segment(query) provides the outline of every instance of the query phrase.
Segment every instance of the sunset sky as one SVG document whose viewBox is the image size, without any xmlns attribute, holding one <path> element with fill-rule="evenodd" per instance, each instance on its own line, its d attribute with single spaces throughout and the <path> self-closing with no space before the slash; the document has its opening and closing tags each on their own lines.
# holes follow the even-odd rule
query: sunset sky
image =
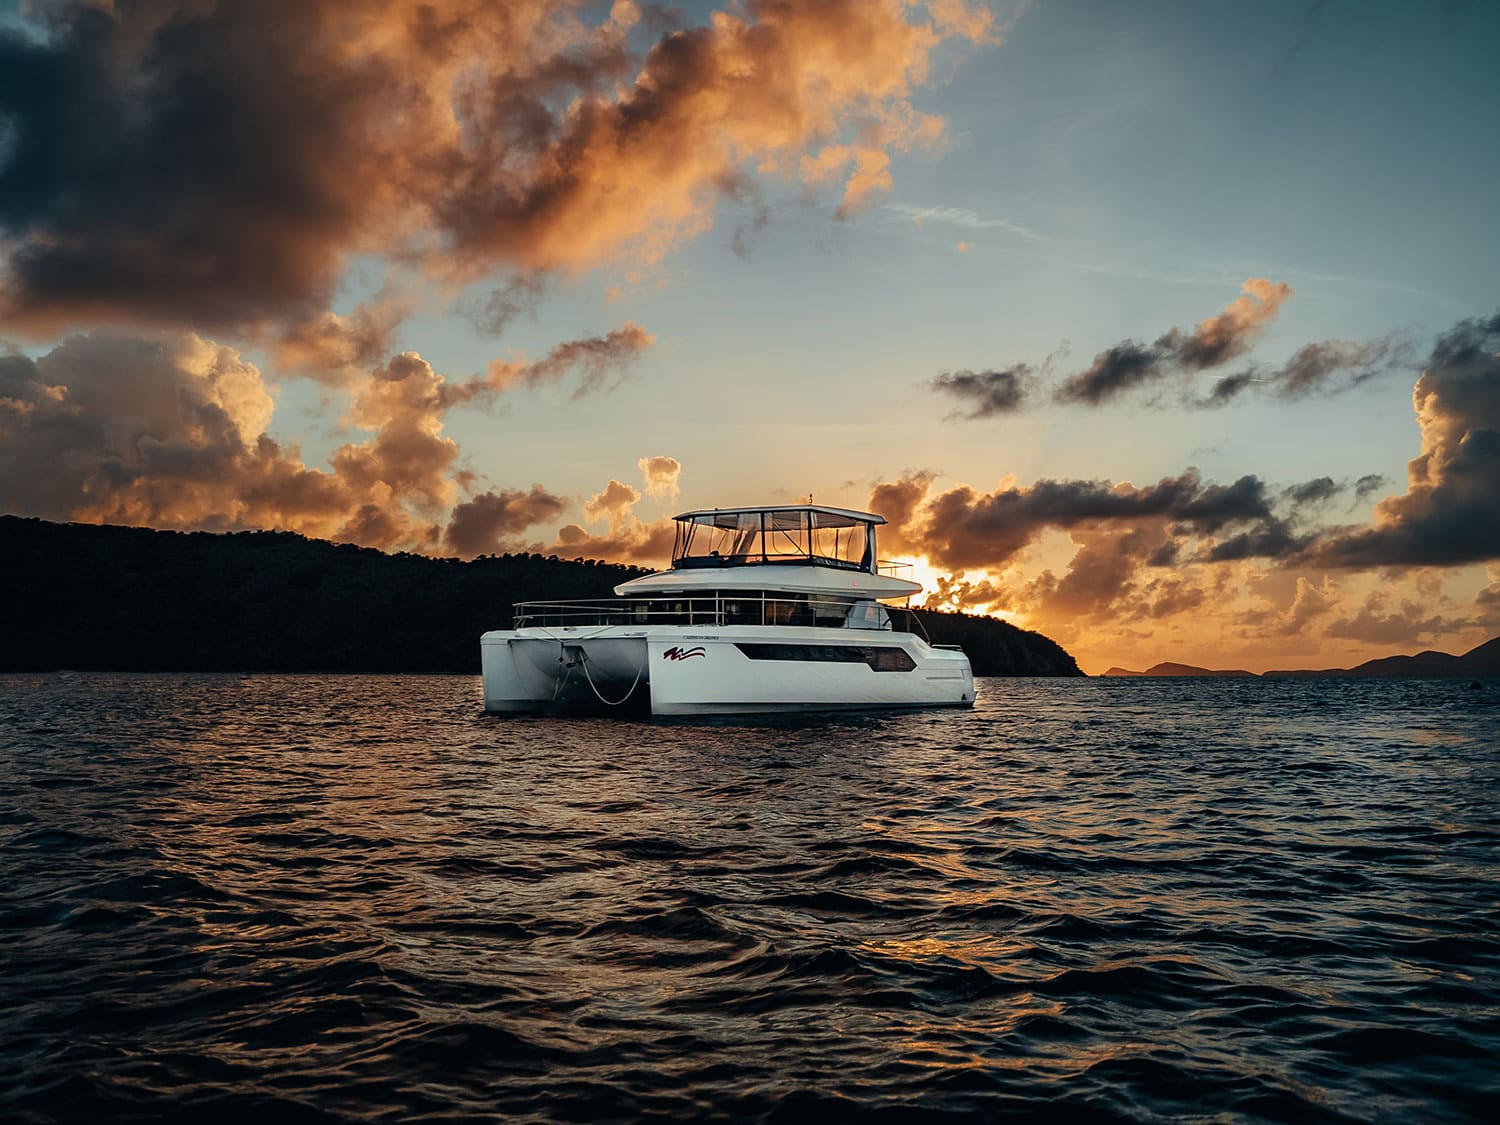
<svg viewBox="0 0 1500 1125">
<path fill-rule="evenodd" d="M 1500 68 L 1500 5 L 1482 2 L 1115 0 L 768 0 L 666 4 L 508 0 L 44 0 L 0 6 L 0 512 L 181 529 L 279 528 L 387 549 L 465 556 L 521 550 L 661 564 L 674 511 L 804 498 L 886 514 L 882 554 L 914 561 L 936 604 L 998 614 L 1059 640 L 1089 673 L 1168 660 L 1256 670 L 1340 665 L 1425 647 L 1460 652 L 1500 632 Z"/>
</svg>

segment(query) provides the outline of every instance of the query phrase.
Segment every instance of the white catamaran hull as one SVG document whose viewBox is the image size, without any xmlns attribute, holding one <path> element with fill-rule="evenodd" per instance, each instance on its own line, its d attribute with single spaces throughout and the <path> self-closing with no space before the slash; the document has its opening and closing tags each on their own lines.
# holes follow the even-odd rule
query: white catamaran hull
<svg viewBox="0 0 1500 1125">
<path fill-rule="evenodd" d="M 530 712 L 577 706 L 647 706 L 653 715 L 704 715 L 896 707 L 971 706 L 976 696 L 969 662 L 960 650 L 932 647 L 914 635 L 889 631 L 750 626 L 704 627 L 678 626 L 576 626 L 493 631 L 482 636 L 482 673 L 487 712 Z"/>
</svg>

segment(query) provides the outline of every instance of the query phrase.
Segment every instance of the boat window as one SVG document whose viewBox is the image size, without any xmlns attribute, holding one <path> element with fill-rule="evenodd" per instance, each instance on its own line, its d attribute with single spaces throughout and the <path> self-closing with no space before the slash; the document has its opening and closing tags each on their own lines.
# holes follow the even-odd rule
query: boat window
<svg viewBox="0 0 1500 1125">
<path fill-rule="evenodd" d="M 849 606 L 847 616 L 847 627 L 858 629 L 887 630 L 892 628 L 890 615 L 885 607 L 874 601 L 861 601 Z"/>
<path fill-rule="evenodd" d="M 678 521 L 672 565 L 683 568 L 773 563 L 804 563 L 875 572 L 874 524 L 839 513 L 805 509 L 755 511 L 733 511 L 702 513 Z"/>
<path fill-rule="evenodd" d="M 894 646 L 866 646 L 737 642 L 735 647 L 751 660 L 829 663 L 863 663 L 876 672 L 909 672 L 916 668 L 915 660 L 904 649 Z"/>
</svg>

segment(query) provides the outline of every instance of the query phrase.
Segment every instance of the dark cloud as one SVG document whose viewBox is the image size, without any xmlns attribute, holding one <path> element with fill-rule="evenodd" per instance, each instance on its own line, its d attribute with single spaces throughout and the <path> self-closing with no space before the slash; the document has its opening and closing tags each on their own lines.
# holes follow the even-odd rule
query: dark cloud
<svg viewBox="0 0 1500 1125">
<path fill-rule="evenodd" d="M 1204 556 L 1206 562 L 1236 561 L 1254 558 L 1284 558 L 1304 549 L 1314 538 L 1311 534 L 1295 535 L 1287 521 L 1268 516 L 1252 528 L 1221 540 L 1213 544 Z"/>
<path fill-rule="evenodd" d="M 470 303 L 466 310 L 470 320 L 480 332 L 496 336 L 502 336 L 511 323 L 523 315 L 534 318 L 536 310 L 547 290 L 547 276 L 540 274 L 517 274 L 502 286 L 492 289 L 484 298 Z"/>
<path fill-rule="evenodd" d="M 1393 335 L 1361 344 L 1349 341 L 1331 340 L 1304 345 L 1280 368 L 1257 367 L 1223 377 L 1215 383 L 1208 396 L 1195 404 L 1204 407 L 1221 407 L 1253 386 L 1280 399 L 1298 399 L 1316 395 L 1327 396 L 1348 391 L 1385 372 L 1412 362 L 1410 344 Z"/>
<path fill-rule="evenodd" d="M 930 382 L 932 387 L 957 399 L 966 406 L 961 415 L 968 418 L 981 418 L 1017 412 L 1022 408 L 1035 376 L 1033 368 L 1026 364 L 1019 364 L 1002 370 L 942 372 Z"/>
<path fill-rule="evenodd" d="M 1354 485 L 1354 496 L 1356 503 L 1362 503 L 1389 483 L 1388 478 L 1380 474 L 1367 474 L 1358 478 Z"/>
<path fill-rule="evenodd" d="M 1209 591 L 1195 581 L 1179 576 L 1155 579 L 1144 587 L 1141 605 L 1136 615 L 1155 620 L 1161 620 L 1200 608 L 1209 599 Z"/>
<path fill-rule="evenodd" d="M 623 522 L 605 534 L 597 535 L 576 524 L 565 525 L 559 531 L 556 542 L 546 551 L 566 557 L 584 557 L 654 566 L 662 566 L 670 559 L 676 526 L 669 517 L 649 523 L 630 520 Z"/>
<path fill-rule="evenodd" d="M 910 93 L 928 74 L 929 56 L 946 38 L 991 39 L 986 10 L 945 3 L 927 13 L 890 0 L 833 0 L 813 5 L 756 0 L 701 27 L 681 27 L 661 8 L 594 5 L 578 0 L 383 0 L 158 0 L 111 3 L 55 0 L 34 33 L 0 32 L 0 233 L 4 238 L 0 322 L 42 335 L 71 325 L 127 322 L 233 330 L 270 321 L 308 321 L 324 311 L 356 254 L 422 266 L 448 285 L 499 272 L 517 278 L 486 311 L 494 328 L 523 311 L 540 274 L 575 272 L 617 259 L 652 262 L 712 223 L 714 204 L 726 194 L 744 196 L 744 168 L 773 169 L 812 188 L 842 185 L 841 212 L 856 210 L 889 189 L 888 154 L 934 140 L 941 124 L 911 107 Z M 630 46 L 637 25 L 661 35 L 642 61 Z"/>
<path fill-rule="evenodd" d="M 1406 349 L 1388 338 L 1361 344 L 1345 341 L 1327 341 L 1305 345 L 1282 367 L 1266 379 L 1280 396 L 1293 398 L 1348 389 L 1357 386 L 1394 365 L 1410 359 Z M 1336 375 L 1342 378 L 1338 384 L 1331 382 Z"/>
<path fill-rule="evenodd" d="M 908 24 L 903 6 L 866 0 L 829 0 L 815 5 L 760 0 L 705 27 L 682 28 L 661 38 L 648 52 L 636 81 L 620 98 L 579 97 L 559 116 L 527 85 L 517 90 L 505 75 L 488 82 L 480 99 L 479 159 L 467 159 L 455 168 L 433 210 L 440 226 L 451 234 L 453 248 L 465 256 L 514 261 L 528 269 L 571 270 L 593 263 L 605 252 L 631 247 L 654 258 L 683 231 L 706 227 L 715 198 L 745 196 L 747 157 L 801 177 L 807 188 L 843 181 L 839 218 L 857 212 L 889 188 L 889 154 L 931 135 L 927 121 L 903 107 L 907 93 L 925 67 L 934 29 Z M 983 39 L 988 29 L 938 26 L 936 33 Z M 848 41 L 863 44 L 858 53 L 840 49 Z"/>
<path fill-rule="evenodd" d="M 1151 520 L 1174 524 L 1173 536 L 1215 536 L 1229 528 L 1264 529 L 1260 542 L 1275 543 L 1273 504 L 1265 485 L 1256 476 L 1244 476 L 1230 485 L 1204 484 L 1194 469 L 1145 487 L 1096 481 L 1038 481 L 1029 488 L 1007 487 L 983 494 L 965 485 L 930 497 L 931 475 L 912 476 L 877 486 L 871 497 L 871 509 L 890 516 L 889 506 L 903 514 L 893 522 L 898 549 L 922 554 L 937 564 L 955 571 L 1001 565 L 1035 540 L 1045 529 L 1114 524 L 1124 526 Z M 1165 544 L 1153 542 L 1149 557 L 1158 558 Z"/>
<path fill-rule="evenodd" d="M 12 33 L 0 37 L 0 112 L 13 138 L 9 160 L 0 169 L 0 227 L 9 238 L 0 319 L 42 331 L 67 323 L 132 319 L 209 326 L 240 325 L 270 316 L 304 317 L 326 306 L 348 251 L 371 232 L 371 208 L 387 200 L 393 176 L 417 173 L 401 157 L 409 131 L 396 127 L 404 111 L 425 118 L 387 68 L 370 55 L 355 61 L 330 49 L 328 27 L 336 6 L 325 3 L 226 3 L 211 4 L 53 5 L 50 34 L 39 40 Z"/>
<path fill-rule="evenodd" d="M 908 470 L 896 481 L 877 483 L 870 493 L 869 510 L 885 517 L 889 524 L 881 530 L 881 543 L 886 551 L 894 553 L 922 553 L 922 546 L 912 536 L 914 522 L 919 508 L 925 500 L 937 474 L 929 470 Z"/>
<path fill-rule="evenodd" d="M 542 359 L 533 363 L 497 360 L 490 362 L 485 380 L 463 385 L 463 389 L 455 388 L 454 394 L 467 396 L 492 391 L 502 391 L 518 386 L 534 387 L 549 383 L 555 383 L 576 375 L 578 380 L 572 395 L 576 398 L 606 387 L 612 377 L 618 377 L 638 355 L 656 341 L 654 337 L 631 320 L 604 335 L 566 342 L 556 346 Z"/>
<path fill-rule="evenodd" d="M 349 385 L 393 352 L 397 331 L 409 310 L 404 303 L 392 300 L 376 300 L 360 306 L 346 317 L 327 311 L 285 324 L 271 341 L 272 355 L 283 372 L 306 375 L 333 384 Z"/>
<path fill-rule="evenodd" d="M 1200 405 L 1211 407 L 1226 405 L 1243 391 L 1258 382 L 1257 377 L 1253 371 L 1243 371 L 1222 377 L 1215 382 L 1208 396 Z"/>
<path fill-rule="evenodd" d="M 517 490 L 488 491 L 455 505 L 443 537 L 448 547 L 462 558 L 496 552 L 513 545 L 517 537 L 534 525 L 548 523 L 562 516 L 567 507 L 567 501 L 534 483 L 529 491 Z"/>
<path fill-rule="evenodd" d="M 1325 476 L 1285 488 L 1283 495 L 1295 505 L 1321 503 L 1335 497 L 1344 487 L 1329 477 Z"/>
<path fill-rule="evenodd" d="M 1187 523 L 1197 532 L 1210 534 L 1218 532 L 1227 525 L 1269 519 L 1272 514 L 1268 491 L 1264 483 L 1253 475 L 1245 475 L 1229 485 L 1209 485 L 1201 487 L 1197 494 L 1175 507 L 1171 514 L 1173 519 Z M 1196 483 L 1196 473 L 1190 470 L 1191 475 Z"/>
<path fill-rule="evenodd" d="M 1097 354 L 1087 368 L 1068 377 L 1052 391 L 1055 402 L 1100 406 L 1175 375 L 1185 377 L 1219 367 L 1246 354 L 1292 292 L 1289 286 L 1253 277 L 1244 283 L 1244 292 L 1217 315 L 1200 322 L 1191 333 L 1173 327 L 1149 344 L 1136 340 L 1123 341 Z M 1224 407 L 1254 387 L 1285 400 L 1348 390 L 1411 359 L 1409 345 L 1392 336 L 1360 344 L 1337 339 L 1304 345 L 1279 369 L 1254 366 L 1217 378 L 1206 396 L 1197 399 L 1184 389 L 1183 404 L 1204 408 Z M 932 388 L 967 401 L 971 407 L 964 416 L 974 418 L 1019 410 L 1025 405 L 1027 383 L 1035 374 L 1027 364 L 992 371 L 945 373 L 932 381 Z"/>
<path fill-rule="evenodd" d="M 1169 541 L 1162 544 L 1146 558 L 1146 565 L 1152 567 L 1168 567 L 1174 565 L 1177 561 L 1181 545 L 1174 541 Z"/>
<path fill-rule="evenodd" d="M 1097 355 L 1089 368 L 1068 378 L 1055 392 L 1055 397 L 1061 402 L 1077 402 L 1095 406 L 1114 398 L 1133 388 L 1158 379 L 1171 370 L 1171 357 L 1168 351 L 1158 346 L 1148 347 L 1132 340 L 1116 345 Z"/>
<path fill-rule="evenodd" d="M 1500 315 L 1463 321 L 1437 339 L 1412 395 L 1421 435 L 1421 453 L 1409 463 L 1407 492 L 1384 499 L 1376 506 L 1374 526 L 1333 534 L 1311 548 L 1308 561 L 1331 566 L 1446 566 L 1500 559 Z"/>
<path fill-rule="evenodd" d="M 1136 341 L 1124 341 L 1097 355 L 1089 368 L 1070 377 L 1055 392 L 1056 400 L 1096 406 L 1113 399 L 1138 386 L 1154 382 L 1170 374 L 1193 372 L 1215 368 L 1245 353 L 1293 291 L 1287 285 L 1253 277 L 1244 283 L 1243 293 L 1218 314 L 1199 323 L 1191 334 L 1172 328 L 1149 346 Z M 1224 392 L 1225 381 L 1221 380 L 1214 393 L 1232 397 L 1233 391 Z"/>
</svg>

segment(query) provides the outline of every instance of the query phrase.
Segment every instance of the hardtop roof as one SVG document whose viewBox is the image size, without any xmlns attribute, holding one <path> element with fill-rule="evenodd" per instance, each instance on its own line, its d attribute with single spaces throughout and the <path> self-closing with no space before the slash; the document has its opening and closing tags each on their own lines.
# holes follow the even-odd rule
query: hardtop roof
<svg viewBox="0 0 1500 1125">
<path fill-rule="evenodd" d="M 814 512 L 843 517 L 855 522 L 879 525 L 888 523 L 885 517 L 877 514 L 822 505 L 802 504 L 798 505 L 758 505 L 741 507 L 704 509 L 686 512 L 673 517 L 675 521 L 695 520 L 703 517 L 730 516 L 752 513 L 771 513 Z"/>
</svg>

